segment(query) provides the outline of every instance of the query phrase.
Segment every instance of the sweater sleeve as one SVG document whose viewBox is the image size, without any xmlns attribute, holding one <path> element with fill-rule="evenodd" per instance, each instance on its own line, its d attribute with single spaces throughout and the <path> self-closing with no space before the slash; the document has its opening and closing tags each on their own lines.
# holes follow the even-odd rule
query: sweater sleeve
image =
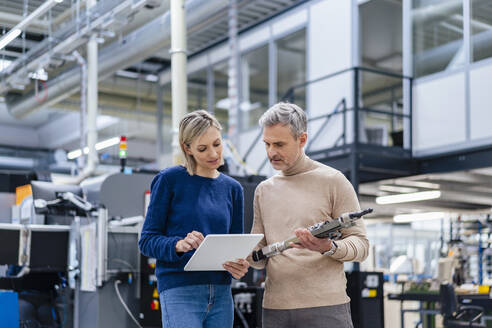
<svg viewBox="0 0 492 328">
<path fill-rule="evenodd" d="M 253 234 L 264 234 L 264 228 L 259 203 L 261 183 L 255 190 L 253 207 L 254 211 L 254 215 L 253 226 L 251 232 Z M 251 253 L 247 258 L 248 261 L 253 268 L 261 270 L 265 268 L 268 259 L 265 259 L 258 262 L 253 261 Z M 265 237 L 260 241 L 254 249 L 255 250 L 259 250 L 267 245 Z"/>
<path fill-rule="evenodd" d="M 243 189 L 240 185 L 235 189 L 233 197 L 234 197 L 233 202 L 233 210 L 231 226 L 230 231 L 231 234 L 242 234 L 244 231 L 244 224 L 243 226 L 244 218 L 244 198 Z"/>
<path fill-rule="evenodd" d="M 344 262 L 352 261 L 361 262 L 367 258 L 369 250 L 369 242 L 366 236 L 366 232 L 363 218 L 357 220 L 355 225 L 349 228 L 342 230 L 342 238 L 336 241 L 338 248 L 331 256 L 334 259 Z M 334 218 L 336 218 L 347 212 L 360 211 L 360 206 L 356 194 L 351 184 L 342 173 L 338 172 L 337 174 L 334 192 L 332 200 L 333 202 L 333 210 L 332 214 Z"/>
<path fill-rule="evenodd" d="M 175 262 L 179 261 L 180 257 L 176 252 L 176 243 L 182 238 L 175 236 L 166 236 L 165 232 L 168 218 L 167 214 L 170 206 L 172 193 L 163 174 L 160 174 L 153 179 L 151 186 L 151 197 L 146 217 L 138 244 L 141 252 L 144 256 L 155 258 L 161 261 L 168 262 Z"/>
</svg>

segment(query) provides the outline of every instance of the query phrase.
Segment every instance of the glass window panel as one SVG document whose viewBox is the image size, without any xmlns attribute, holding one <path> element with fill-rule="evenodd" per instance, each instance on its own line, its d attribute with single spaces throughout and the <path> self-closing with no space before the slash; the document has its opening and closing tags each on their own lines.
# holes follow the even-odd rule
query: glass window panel
<svg viewBox="0 0 492 328">
<path fill-rule="evenodd" d="M 360 70 L 360 74 L 362 82 L 361 87 L 361 102 L 360 125 L 362 129 L 360 132 L 360 142 L 385 146 L 390 146 L 403 147 L 403 117 L 394 114 L 403 114 L 403 84 L 401 78 L 394 77 Z M 369 110 L 376 110 L 382 112 L 372 112 Z"/>
<path fill-rule="evenodd" d="M 306 30 L 302 29 L 277 41 L 277 100 L 288 100 L 293 102 L 300 106 L 301 108 L 306 109 L 305 87 L 295 88 L 293 99 L 284 99 L 287 95 L 288 90 L 292 87 L 304 83 L 306 80 Z"/>
<path fill-rule="evenodd" d="M 418 77 L 459 67 L 464 64 L 465 54 L 463 35 L 463 8 L 462 3 L 457 1 L 427 0 L 416 0 L 413 4 L 412 14 L 413 36 L 414 76 Z"/>
<path fill-rule="evenodd" d="M 472 15 L 470 25 L 471 25 L 472 39 L 471 38 L 473 52 L 472 55 L 472 60 L 475 62 L 487 58 L 492 57 L 492 1 L 474 0 L 472 2 Z"/>
<path fill-rule="evenodd" d="M 370 244 L 374 246 L 375 256 L 376 270 L 383 270 L 390 273 L 421 274 L 429 277 L 436 275 L 437 266 L 437 262 L 440 256 L 439 252 L 440 248 L 439 232 L 425 229 L 415 229 L 410 225 L 395 226 L 389 223 L 380 223 L 366 225 L 367 230 L 367 234 Z M 400 265 L 394 265 L 400 261 Z M 394 271 L 390 272 L 391 267 Z M 421 256 L 424 252 L 425 256 Z"/>
<path fill-rule="evenodd" d="M 268 45 L 260 47 L 245 54 L 241 57 L 241 80 L 240 123 L 244 131 L 258 126 L 258 120 L 268 107 L 269 94 L 268 81 L 269 64 L 268 61 Z"/>
</svg>

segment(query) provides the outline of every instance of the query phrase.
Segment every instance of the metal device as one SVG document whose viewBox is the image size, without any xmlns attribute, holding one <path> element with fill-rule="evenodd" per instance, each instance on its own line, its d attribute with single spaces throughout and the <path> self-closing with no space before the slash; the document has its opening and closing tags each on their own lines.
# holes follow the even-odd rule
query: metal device
<svg viewBox="0 0 492 328">
<path fill-rule="evenodd" d="M 312 235 L 318 238 L 328 238 L 336 240 L 341 237 L 341 229 L 348 228 L 355 225 L 355 221 L 359 219 L 363 216 L 372 212 L 374 210 L 370 208 L 357 212 L 353 212 L 345 213 L 336 219 L 324 221 L 314 225 L 308 228 Z M 257 262 L 262 260 L 279 254 L 287 249 L 292 248 L 291 243 L 298 243 L 298 238 L 295 235 L 287 240 L 268 245 L 257 251 L 253 251 L 252 256 L 254 261 Z"/>
</svg>

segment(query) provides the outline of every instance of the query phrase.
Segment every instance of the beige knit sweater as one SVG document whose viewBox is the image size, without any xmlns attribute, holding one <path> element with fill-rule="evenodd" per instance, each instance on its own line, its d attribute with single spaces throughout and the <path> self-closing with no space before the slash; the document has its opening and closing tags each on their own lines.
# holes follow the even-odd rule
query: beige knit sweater
<svg viewBox="0 0 492 328">
<path fill-rule="evenodd" d="M 261 183 L 255 191 L 254 204 L 254 221 L 251 233 L 263 233 L 266 237 L 258 244 L 256 250 L 272 243 L 283 241 L 294 235 L 294 229 L 310 226 L 319 222 L 338 217 L 345 212 L 356 211 L 360 209 L 357 197 L 352 186 L 342 173 L 332 168 L 310 159 L 304 153 L 288 171 L 284 171 Z M 336 242 L 339 249 L 331 256 L 324 256 L 317 252 L 304 249 L 289 249 L 278 255 L 259 262 L 254 262 L 249 258 L 250 265 L 258 269 L 266 268 L 267 274 L 263 304 L 264 309 L 290 309 L 336 305 L 351 301 L 346 293 L 346 282 L 343 261 L 363 261 L 368 255 L 369 243 L 366 237 L 363 220 L 359 219 L 357 225 L 342 231 L 343 238 Z"/>
</svg>

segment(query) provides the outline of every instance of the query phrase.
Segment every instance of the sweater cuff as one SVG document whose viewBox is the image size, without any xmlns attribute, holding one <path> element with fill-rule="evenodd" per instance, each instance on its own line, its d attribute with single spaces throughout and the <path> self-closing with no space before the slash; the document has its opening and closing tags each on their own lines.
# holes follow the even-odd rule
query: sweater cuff
<svg viewBox="0 0 492 328">
<path fill-rule="evenodd" d="M 169 262 L 179 262 L 183 254 L 179 255 L 177 254 L 176 249 L 176 245 L 178 241 L 182 239 L 183 238 L 178 237 L 174 237 L 170 245 L 173 248 L 169 249 L 170 254 L 169 254 L 171 261 Z"/>
<path fill-rule="evenodd" d="M 346 243 L 341 240 L 337 240 L 339 241 L 336 241 L 337 246 L 338 246 L 336 250 L 330 257 L 337 260 L 341 260 L 347 256 L 348 250 Z"/>
</svg>

